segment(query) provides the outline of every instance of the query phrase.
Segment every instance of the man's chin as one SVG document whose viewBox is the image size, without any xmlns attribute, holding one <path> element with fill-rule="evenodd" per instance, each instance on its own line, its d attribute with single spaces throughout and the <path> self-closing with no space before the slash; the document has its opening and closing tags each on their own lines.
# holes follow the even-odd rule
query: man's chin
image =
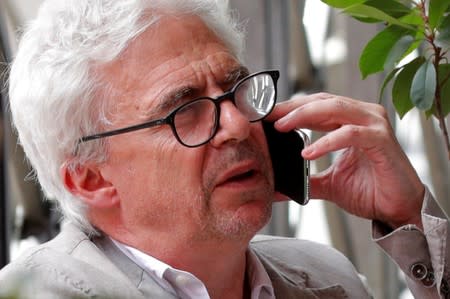
<svg viewBox="0 0 450 299">
<path fill-rule="evenodd" d="M 210 233 L 209 236 L 221 236 L 221 238 L 234 239 L 250 239 L 268 223 L 271 216 L 274 193 L 270 185 L 266 184 L 256 190 L 246 191 L 239 194 L 230 194 L 229 190 L 215 189 L 207 201 L 208 205 L 205 207 L 204 216 L 205 216 L 204 223 L 208 223 L 203 227 Z"/>
<path fill-rule="evenodd" d="M 249 240 L 269 222 L 272 210 L 272 203 L 260 201 L 250 201 L 241 206 L 241 207 L 226 219 L 222 219 L 221 225 L 218 225 L 222 232 L 230 238 L 244 238 Z"/>
</svg>

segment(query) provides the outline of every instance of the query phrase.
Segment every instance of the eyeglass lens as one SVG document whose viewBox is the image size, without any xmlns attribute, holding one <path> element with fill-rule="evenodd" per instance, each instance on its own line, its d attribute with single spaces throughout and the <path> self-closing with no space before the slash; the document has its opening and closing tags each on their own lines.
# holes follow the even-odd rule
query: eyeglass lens
<svg viewBox="0 0 450 299">
<path fill-rule="evenodd" d="M 179 139 L 183 143 L 188 146 L 195 146 L 203 143 L 212 138 L 215 133 L 219 117 L 216 103 L 211 98 L 203 98 L 190 103 L 178 110 L 174 117 L 174 126 Z M 250 122 L 254 122 L 263 119 L 272 109 L 275 103 L 275 84 L 272 78 L 269 74 L 262 73 L 251 77 L 239 83 L 234 92 L 234 98 L 235 104 L 239 111 L 247 117 Z"/>
<path fill-rule="evenodd" d="M 216 116 L 217 113 L 215 105 L 210 99 L 205 98 L 191 103 L 178 110 L 174 118 L 174 124 L 177 135 L 181 142 L 189 146 L 195 146 L 196 144 L 200 144 L 209 139 L 212 134 L 213 134 L 218 116 Z"/>
<path fill-rule="evenodd" d="M 259 120 L 265 117 L 272 109 L 275 99 L 275 88 L 273 80 L 271 76 L 267 74 L 260 74 L 249 79 L 241 83 L 235 92 L 235 103 L 240 112 L 247 116 L 250 122 Z"/>
</svg>

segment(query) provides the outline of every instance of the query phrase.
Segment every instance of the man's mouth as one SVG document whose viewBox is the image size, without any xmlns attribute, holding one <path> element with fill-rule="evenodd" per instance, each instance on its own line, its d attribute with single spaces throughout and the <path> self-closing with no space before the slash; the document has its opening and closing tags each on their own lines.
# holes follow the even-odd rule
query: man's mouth
<svg viewBox="0 0 450 299">
<path fill-rule="evenodd" d="M 249 182 L 257 176 L 258 172 L 257 168 L 252 164 L 248 164 L 246 165 L 242 165 L 232 168 L 224 174 L 218 182 L 217 186 L 231 185 L 238 184 L 242 184 L 248 182 Z"/>
<path fill-rule="evenodd" d="M 256 171 L 254 170 L 250 170 L 245 172 L 234 176 L 228 179 L 225 183 L 228 182 L 235 182 L 242 181 L 248 179 L 252 177 L 256 174 Z"/>
</svg>

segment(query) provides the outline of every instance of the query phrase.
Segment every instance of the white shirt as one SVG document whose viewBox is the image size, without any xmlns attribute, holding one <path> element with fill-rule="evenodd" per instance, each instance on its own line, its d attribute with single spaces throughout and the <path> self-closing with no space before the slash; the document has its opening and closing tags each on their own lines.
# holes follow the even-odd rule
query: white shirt
<svg viewBox="0 0 450 299">
<path fill-rule="evenodd" d="M 176 269 L 165 263 L 136 249 L 121 243 L 115 240 L 111 239 L 116 246 L 133 261 L 145 270 L 163 289 L 172 294 L 177 296 L 182 299 L 211 299 L 204 284 L 196 277 L 192 274 L 188 272 Z M 247 262 L 246 269 L 249 280 L 251 291 L 251 299 L 275 299 L 273 287 L 270 279 L 265 269 L 253 251 L 249 248 L 247 251 Z"/>
</svg>

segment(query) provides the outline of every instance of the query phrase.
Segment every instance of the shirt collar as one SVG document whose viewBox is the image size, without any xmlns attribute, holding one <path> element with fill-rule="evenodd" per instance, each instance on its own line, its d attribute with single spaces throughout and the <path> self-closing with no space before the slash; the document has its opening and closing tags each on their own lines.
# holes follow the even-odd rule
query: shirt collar
<svg viewBox="0 0 450 299">
<path fill-rule="evenodd" d="M 137 249 L 124 244 L 111 238 L 112 242 L 126 255 L 134 262 L 141 267 L 165 290 L 184 299 L 210 299 L 205 286 L 199 279 L 189 272 L 178 270 L 163 262 Z M 251 290 L 251 299 L 275 299 L 272 283 L 264 267 L 252 249 L 248 248 L 247 253 L 247 263 L 246 268 Z"/>
<path fill-rule="evenodd" d="M 263 265 L 251 248 L 247 248 L 247 262 L 246 269 L 251 289 L 252 290 L 251 299 L 275 299 L 274 291 L 272 283 L 268 274 Z"/>
<path fill-rule="evenodd" d="M 136 249 L 111 238 L 110 238 L 113 243 L 129 258 L 139 266 L 157 282 L 160 287 L 169 292 L 176 295 L 176 291 L 167 280 L 163 279 L 164 274 L 170 266 L 159 260 Z"/>
</svg>

